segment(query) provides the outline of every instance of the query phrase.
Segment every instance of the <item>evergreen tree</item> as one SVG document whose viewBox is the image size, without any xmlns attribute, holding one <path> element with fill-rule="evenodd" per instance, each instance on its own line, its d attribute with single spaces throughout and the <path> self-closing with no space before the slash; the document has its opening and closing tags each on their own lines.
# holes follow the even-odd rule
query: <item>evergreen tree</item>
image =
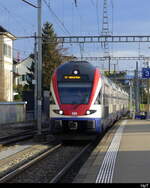
<svg viewBox="0 0 150 188">
<path fill-rule="evenodd" d="M 48 41 L 50 38 L 50 41 L 54 41 L 56 37 L 56 35 L 53 28 L 52 24 L 46 22 L 43 27 L 42 32 L 42 36 L 43 42 L 42 47 L 42 51 L 43 69 L 43 73 L 42 77 L 43 81 L 43 89 L 47 89 L 49 90 L 50 85 L 50 81 L 52 74 L 54 70 L 59 64 L 63 63 L 62 59 L 62 55 L 61 53 L 62 49 L 60 47 L 59 43 L 49 43 Z"/>
<path fill-rule="evenodd" d="M 34 90 L 34 84 L 32 82 L 34 79 L 34 64 L 35 64 L 33 60 L 30 67 L 27 67 L 27 69 L 31 72 L 27 73 L 26 72 L 27 82 L 28 84 L 24 86 L 27 90 L 27 88 L 30 90 Z"/>
<path fill-rule="evenodd" d="M 50 81 L 53 73 L 56 68 L 59 65 L 65 62 L 66 61 L 72 60 L 74 58 L 71 56 L 65 56 L 64 54 L 67 49 L 63 48 L 60 44 L 61 43 L 56 42 L 56 38 L 57 36 L 53 28 L 53 25 L 48 22 L 47 22 L 43 25 L 42 32 L 42 61 L 43 65 L 42 70 L 42 77 L 43 89 L 49 90 L 50 88 Z M 50 39 L 51 43 L 47 41 L 49 41 Z"/>
</svg>

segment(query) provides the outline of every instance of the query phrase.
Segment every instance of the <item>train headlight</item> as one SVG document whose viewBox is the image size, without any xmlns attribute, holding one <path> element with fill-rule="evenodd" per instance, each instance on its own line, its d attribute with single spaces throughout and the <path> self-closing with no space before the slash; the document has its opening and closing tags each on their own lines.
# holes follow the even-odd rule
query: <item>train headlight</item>
<svg viewBox="0 0 150 188">
<path fill-rule="evenodd" d="M 91 114 L 89 109 L 88 111 L 87 109 L 86 114 L 87 115 Z"/>
<path fill-rule="evenodd" d="M 75 69 L 74 71 L 73 69 L 73 74 L 78 75 L 80 73 L 79 70 Z"/>
<path fill-rule="evenodd" d="M 52 110 L 57 114 L 63 115 L 64 112 L 61 110 Z"/>
<path fill-rule="evenodd" d="M 59 114 L 62 115 L 63 113 L 63 111 L 61 110 L 59 110 Z"/>
<path fill-rule="evenodd" d="M 92 114 L 96 112 L 96 110 L 87 110 L 86 113 L 86 115 L 88 115 Z"/>
</svg>

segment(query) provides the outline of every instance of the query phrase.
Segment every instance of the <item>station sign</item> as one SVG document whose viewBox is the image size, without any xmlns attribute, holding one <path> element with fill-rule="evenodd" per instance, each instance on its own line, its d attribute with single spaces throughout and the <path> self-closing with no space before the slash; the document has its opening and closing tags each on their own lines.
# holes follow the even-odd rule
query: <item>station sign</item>
<svg viewBox="0 0 150 188">
<path fill-rule="evenodd" d="M 142 78 L 150 78 L 150 68 L 142 68 Z"/>
</svg>

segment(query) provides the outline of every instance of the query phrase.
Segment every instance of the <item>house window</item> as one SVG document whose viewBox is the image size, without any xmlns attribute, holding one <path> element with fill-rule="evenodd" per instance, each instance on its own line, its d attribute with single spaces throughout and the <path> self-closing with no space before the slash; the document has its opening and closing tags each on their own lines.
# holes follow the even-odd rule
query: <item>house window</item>
<svg viewBox="0 0 150 188">
<path fill-rule="evenodd" d="M 11 58 L 12 55 L 11 50 L 11 46 L 10 46 L 6 44 L 4 44 L 4 56 L 6 56 L 10 58 Z"/>
<path fill-rule="evenodd" d="M 22 81 L 26 81 L 26 75 L 22 75 Z"/>
<path fill-rule="evenodd" d="M 8 45 L 4 44 L 4 56 L 7 56 L 7 46 Z"/>
<path fill-rule="evenodd" d="M 11 46 L 8 46 L 8 57 L 12 58 L 11 57 Z"/>
</svg>

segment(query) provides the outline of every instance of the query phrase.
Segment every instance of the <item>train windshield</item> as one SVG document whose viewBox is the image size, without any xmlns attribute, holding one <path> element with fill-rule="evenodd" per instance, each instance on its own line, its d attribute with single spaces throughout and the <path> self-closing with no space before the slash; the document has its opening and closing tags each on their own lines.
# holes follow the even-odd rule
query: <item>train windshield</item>
<svg viewBox="0 0 150 188">
<path fill-rule="evenodd" d="M 60 99 L 62 104 L 88 104 L 89 99 L 90 97 L 92 86 L 92 81 L 91 83 L 89 82 L 59 82 L 58 84 L 58 88 Z"/>
</svg>

